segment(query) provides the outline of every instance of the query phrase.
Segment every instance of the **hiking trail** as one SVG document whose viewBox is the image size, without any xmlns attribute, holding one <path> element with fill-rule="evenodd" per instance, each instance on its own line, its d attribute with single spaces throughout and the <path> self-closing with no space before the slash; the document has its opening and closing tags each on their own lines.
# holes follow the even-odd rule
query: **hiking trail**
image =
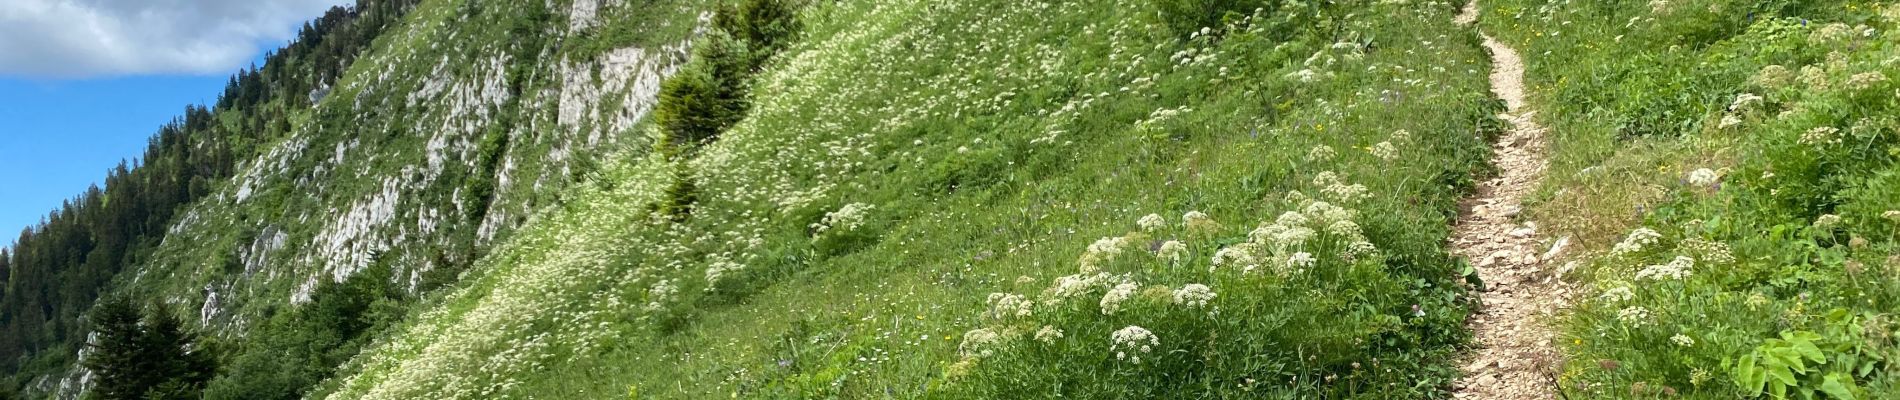
<svg viewBox="0 0 1900 400">
<path fill-rule="evenodd" d="M 1523 62 L 1516 51 L 1482 32 L 1478 33 L 1492 57 L 1493 70 L 1489 77 L 1492 91 L 1506 103 L 1507 111 L 1501 115 L 1511 126 L 1493 145 L 1493 161 L 1499 175 L 1479 184 L 1475 194 L 1464 201 L 1452 235 L 1452 249 L 1472 263 L 1485 285 L 1481 306 L 1467 321 L 1476 345 L 1462 369 L 1464 376 L 1453 386 L 1455 399 L 1555 399 L 1557 391 L 1555 373 L 1560 356 L 1554 346 L 1554 332 L 1546 323 L 1571 291 L 1547 269 L 1550 259 L 1560 254 L 1568 240 L 1563 238 L 1547 248 L 1539 242 L 1536 222 L 1518 222 L 1522 198 L 1533 190 L 1545 171 L 1543 128 L 1533 118 L 1535 111 L 1526 107 Z M 1455 21 L 1461 25 L 1474 26 L 1479 12 L 1475 1 L 1468 3 Z"/>
</svg>

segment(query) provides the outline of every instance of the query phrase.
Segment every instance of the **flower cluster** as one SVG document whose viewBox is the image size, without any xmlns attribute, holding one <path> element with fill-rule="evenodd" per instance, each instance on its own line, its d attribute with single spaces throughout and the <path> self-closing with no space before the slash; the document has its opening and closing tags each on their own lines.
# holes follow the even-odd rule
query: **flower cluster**
<svg viewBox="0 0 1900 400">
<path fill-rule="evenodd" d="M 1669 339 L 1677 345 L 1683 347 L 1689 347 L 1695 345 L 1695 340 L 1692 338 L 1684 334 L 1676 334 Z"/>
<path fill-rule="evenodd" d="M 1706 187 L 1710 187 L 1716 184 L 1720 178 L 1716 172 L 1707 168 L 1700 168 L 1691 172 L 1687 177 L 1687 181 L 1691 186 Z"/>
<path fill-rule="evenodd" d="M 1078 260 L 1082 271 L 1086 273 L 1095 271 L 1103 264 L 1113 260 L 1122 253 L 1124 245 L 1129 241 L 1124 237 L 1105 237 L 1089 245 L 1084 253 Z"/>
<path fill-rule="evenodd" d="M 1192 308 L 1196 308 L 1205 307 L 1216 295 L 1211 288 L 1205 285 L 1196 283 L 1185 285 L 1172 293 L 1174 303 Z"/>
<path fill-rule="evenodd" d="M 1623 255 L 1642 251 L 1647 246 L 1655 245 L 1662 237 L 1661 233 L 1645 227 L 1636 229 L 1626 236 L 1624 240 L 1613 246 L 1612 250 L 1612 254 L 1617 255 Z"/>
<path fill-rule="evenodd" d="M 1052 326 L 1046 325 L 1037 331 L 1034 337 L 1036 340 L 1048 344 L 1052 344 L 1057 340 L 1062 338 L 1065 336 L 1062 330 Z"/>
<path fill-rule="evenodd" d="M 1111 315 L 1117 312 L 1121 309 L 1121 304 L 1134 296 L 1135 292 L 1140 287 L 1136 284 L 1131 282 L 1123 282 L 1112 287 L 1102 298 L 1099 303 L 1102 313 L 1106 315 Z"/>
<path fill-rule="evenodd" d="M 1137 221 L 1137 225 L 1144 231 L 1149 232 L 1153 232 L 1158 231 L 1167 227 L 1167 223 L 1165 219 L 1158 214 L 1148 214 Z"/>
<path fill-rule="evenodd" d="M 1185 243 L 1175 240 L 1164 241 L 1157 249 L 1156 252 L 1157 257 L 1167 261 L 1171 264 L 1177 264 L 1183 261 L 1187 255 L 1188 249 Z"/>
<path fill-rule="evenodd" d="M 854 230 L 862 226 L 868 214 L 875 206 L 863 203 L 850 203 L 836 211 L 827 213 L 821 222 L 811 225 L 815 234 L 822 234 L 832 229 Z"/>
<path fill-rule="evenodd" d="M 966 357 L 974 357 L 978 358 L 991 356 L 1006 343 L 1007 338 L 1003 333 L 987 328 L 981 328 L 969 331 L 964 334 L 962 343 L 958 347 L 959 353 Z"/>
<path fill-rule="evenodd" d="M 992 293 L 988 301 L 991 306 L 990 316 L 994 318 L 1019 317 L 1027 317 L 1031 315 L 1034 302 L 1022 295 L 1009 293 Z"/>
<path fill-rule="evenodd" d="M 1657 280 L 1682 280 L 1691 275 L 1694 261 L 1691 257 L 1678 256 L 1668 263 L 1647 266 L 1638 272 L 1636 278 L 1640 280 L 1644 279 Z"/>
<path fill-rule="evenodd" d="M 1135 364 L 1141 364 L 1141 355 L 1151 353 L 1154 347 L 1159 347 L 1159 340 L 1157 336 L 1148 330 L 1141 327 L 1131 325 L 1112 333 L 1110 351 L 1114 351 L 1118 360 L 1125 360 Z M 1129 352 L 1136 352 L 1131 358 Z"/>
<path fill-rule="evenodd" d="M 709 265 L 705 272 L 705 278 L 708 284 L 705 290 L 710 291 L 714 290 L 715 285 L 719 283 L 723 277 L 744 270 L 745 266 L 729 260 L 723 259 L 718 259 Z"/>
<path fill-rule="evenodd" d="M 1650 311 L 1646 308 L 1639 306 L 1635 306 L 1625 308 L 1619 311 L 1617 318 L 1633 326 L 1639 326 L 1648 322 L 1651 317 Z"/>
<path fill-rule="evenodd" d="M 1189 211 L 1182 216 L 1183 224 L 1188 230 L 1193 231 L 1201 232 L 1217 230 L 1220 228 L 1220 224 L 1211 219 L 1207 214 L 1199 211 Z"/>
<path fill-rule="evenodd" d="M 678 287 L 670 280 L 662 280 L 656 283 L 649 289 L 648 302 L 645 306 L 645 310 L 652 311 L 664 308 L 666 303 L 670 301 L 679 291 Z"/>
<path fill-rule="evenodd" d="M 1607 303 L 1618 303 L 1630 300 L 1634 298 L 1634 292 L 1629 286 L 1621 286 L 1606 290 L 1597 298 Z"/>
</svg>

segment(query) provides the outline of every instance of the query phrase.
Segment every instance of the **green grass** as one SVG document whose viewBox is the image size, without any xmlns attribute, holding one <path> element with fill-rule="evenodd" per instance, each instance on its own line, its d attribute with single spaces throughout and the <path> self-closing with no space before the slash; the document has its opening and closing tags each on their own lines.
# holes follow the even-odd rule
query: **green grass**
<svg viewBox="0 0 1900 400">
<path fill-rule="evenodd" d="M 1894 111 L 1900 106 L 1893 84 L 1897 9 L 1891 4 L 1847 1 L 1622 1 L 1582 3 L 1506 0 L 1485 3 L 1484 26 L 1525 50 L 1537 97 L 1553 133 L 1551 175 L 1532 214 L 1584 242 L 1578 278 L 1591 289 L 1562 322 L 1567 363 L 1560 381 L 1565 393 L 1586 398 L 1890 398 L 1897 394 L 1894 309 L 1900 306 L 1900 247 L 1894 232 L 1900 227 L 1900 172 Z M 1686 267 L 1689 273 L 1656 275 Z"/>
<path fill-rule="evenodd" d="M 699 201 L 683 222 L 647 213 L 673 180 L 670 161 L 634 152 L 619 157 L 475 266 L 463 281 L 346 367 L 350 374 L 322 386 L 330 398 L 469 398 L 559 396 L 577 398 L 844 398 L 1211 397 L 1440 398 L 1457 372 L 1450 359 L 1464 341 L 1468 297 L 1457 283 L 1460 266 L 1443 248 L 1455 202 L 1484 169 L 1485 142 L 1499 127 L 1483 76 L 1489 68 L 1472 32 L 1450 24 L 1453 3 L 1402 4 L 1269 2 L 1235 8 L 1226 25 L 1184 30 L 1153 2 L 983 0 L 966 2 L 826 2 L 806 5 L 803 34 L 766 67 L 753 86 L 750 115 L 688 161 Z M 1038 301 L 1059 277 L 1077 275 L 1083 250 L 1103 237 L 1128 237 L 1119 257 L 1095 267 L 1141 285 L 1113 316 L 1098 309 L 1108 285 L 1089 285 L 1071 302 L 1036 307 L 1029 317 L 987 317 L 991 293 L 1016 293 Z M 1248 236 L 1289 211 L 1306 211 L 1314 199 L 1356 211 L 1345 215 L 1311 207 L 1313 238 L 1300 246 Z M 1116 360 L 1110 334 L 1134 324 L 1160 337 L 1140 364 Z M 1232 261 L 1209 270 L 1217 250 L 1250 246 L 1259 258 L 1252 272 Z M 1217 294 L 1204 306 L 1173 305 L 1170 292 L 1198 282 Z M 1163 239 L 1181 240 L 1188 252 L 1178 265 L 1161 261 L 1148 248 Z M 994 348 L 965 340 L 977 328 L 1005 334 Z M 1179 225 L 1188 211 L 1204 212 L 1217 226 L 1189 229 Z M 1134 222 L 1152 212 L 1171 226 L 1142 234 Z M 1045 324 L 1065 333 L 1054 345 L 1032 338 Z M 1316 255 L 1312 266 L 1287 267 L 1297 251 Z M 1377 249 L 1349 257 L 1344 248 L 1361 240 Z M 1338 195 L 1358 183 L 1367 196 Z M 1360 232 L 1330 226 L 1351 219 Z"/>
</svg>

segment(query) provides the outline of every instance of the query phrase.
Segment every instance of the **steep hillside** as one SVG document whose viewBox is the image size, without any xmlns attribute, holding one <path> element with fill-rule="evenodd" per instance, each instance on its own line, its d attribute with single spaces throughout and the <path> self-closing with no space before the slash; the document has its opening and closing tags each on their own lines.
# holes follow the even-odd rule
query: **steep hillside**
<svg viewBox="0 0 1900 400">
<path fill-rule="evenodd" d="M 1565 395 L 1575 398 L 1785 398 L 1882 399 L 1900 397 L 1900 327 L 1894 311 L 1900 308 L 1900 144 L 1900 95 L 1892 78 L 1900 73 L 1900 7 L 1890 2 L 1683 0 L 1574 2 L 1531 0 L 1498 0 L 1485 4 L 1484 26 L 1525 50 L 1535 95 L 1553 132 L 1550 180 L 1529 211 L 1559 234 L 1571 236 L 1588 255 L 1557 271 L 1587 285 L 1572 311 L 1556 323 L 1563 334 L 1558 344 L 1570 361 L 1554 372 Z"/>
<path fill-rule="evenodd" d="M 628 152 L 478 262 L 457 287 L 382 337 L 319 391 L 328 398 L 1074 398 L 1235 397 L 1442 398 L 1456 373 L 1453 357 L 1466 338 L 1466 274 L 1444 248 L 1456 202 L 1483 170 L 1486 140 L 1498 132 L 1500 104 L 1486 91 L 1486 58 L 1474 33 L 1451 23 L 1457 4 L 1432 1 L 860 1 L 799 3 L 797 38 L 755 73 L 721 76 L 719 58 L 696 57 L 713 81 L 750 79 L 744 118 L 676 154 Z M 651 128 L 661 137 L 676 132 L 663 122 Z"/>
<path fill-rule="evenodd" d="M 609 154 L 647 148 L 648 139 L 633 127 L 652 107 L 659 82 L 685 58 L 688 37 L 701 25 L 704 5 L 678 1 L 621 1 L 527 2 L 470 0 L 421 2 L 393 20 L 348 68 L 317 79 L 311 91 L 272 97 L 282 133 L 243 143 L 258 149 L 235 164 L 229 181 L 208 180 L 203 198 L 183 207 L 149 254 L 128 264 L 107 291 L 153 299 L 203 325 L 226 367 L 208 394 L 216 398 L 274 398 L 296 395 L 325 376 L 377 330 L 403 316 L 402 310 L 434 289 L 454 284 L 467 266 L 543 208 L 558 201 L 563 188 L 590 175 Z M 28 376 L 28 392 L 73 397 L 89 384 L 89 375 L 76 368 L 50 375 Z M 47 359 L 26 373 L 72 366 L 72 347 L 65 356 Z M 256 112 L 239 110 L 220 113 L 221 121 L 240 121 Z M 205 138 L 207 143 L 230 143 L 224 138 Z"/>
</svg>

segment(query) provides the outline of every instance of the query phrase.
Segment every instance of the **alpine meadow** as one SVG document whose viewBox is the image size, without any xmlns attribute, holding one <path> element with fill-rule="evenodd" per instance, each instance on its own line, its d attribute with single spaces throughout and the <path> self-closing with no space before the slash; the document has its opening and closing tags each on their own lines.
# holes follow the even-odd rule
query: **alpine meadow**
<svg viewBox="0 0 1900 400">
<path fill-rule="evenodd" d="M 1900 2 L 1819 0 L 355 0 L 305 22 L 292 40 L 232 76 L 212 104 L 190 105 L 128 160 L 0 250 L 0 399 L 1898 399 L 1900 395 L 1900 98 Z"/>
</svg>

